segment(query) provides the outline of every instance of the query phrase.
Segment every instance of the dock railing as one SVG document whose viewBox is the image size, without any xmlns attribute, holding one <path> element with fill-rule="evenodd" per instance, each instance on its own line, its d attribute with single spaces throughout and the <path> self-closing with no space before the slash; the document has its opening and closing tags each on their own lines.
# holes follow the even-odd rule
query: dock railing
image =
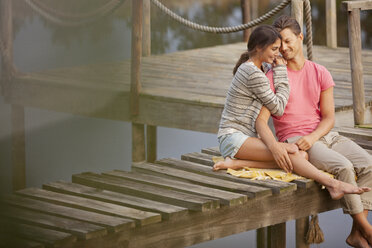
<svg viewBox="0 0 372 248">
<path fill-rule="evenodd" d="M 372 10 L 372 0 L 364 0 L 362 1 L 347 1 L 343 2 L 343 6 L 344 6 L 348 13 L 348 31 L 349 43 L 350 59 L 351 71 L 352 87 L 354 108 L 354 123 L 357 125 L 361 125 L 365 124 L 364 122 L 365 108 L 365 101 L 363 73 L 362 55 L 361 34 L 360 15 L 360 11 L 365 10 Z"/>
</svg>

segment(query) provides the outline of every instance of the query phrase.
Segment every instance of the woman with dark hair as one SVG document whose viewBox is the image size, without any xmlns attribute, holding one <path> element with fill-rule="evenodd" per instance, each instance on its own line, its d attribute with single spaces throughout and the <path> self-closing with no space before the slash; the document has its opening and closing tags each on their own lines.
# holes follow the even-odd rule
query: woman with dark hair
<svg viewBox="0 0 372 248">
<path fill-rule="evenodd" d="M 234 76 L 228 92 L 226 101 L 221 118 L 218 134 L 218 139 L 220 146 L 220 151 L 225 160 L 215 164 L 213 168 L 215 170 L 231 168 L 238 169 L 246 167 L 259 168 L 280 168 L 288 172 L 293 171 L 302 176 L 313 179 L 326 187 L 333 199 L 340 199 L 344 194 L 351 193 L 362 194 L 365 189 L 333 179 L 320 171 L 307 161 L 307 153 L 299 150 L 295 144 L 272 142 L 274 137 L 267 124 L 267 113 L 277 116 L 282 116 L 289 97 L 289 86 L 285 61 L 279 54 L 279 49 L 281 45 L 281 35 L 275 28 L 269 25 L 260 25 L 251 34 L 247 46 L 247 51 L 242 54 L 233 71 Z M 265 63 L 272 64 L 274 75 L 274 83 L 276 94 L 271 90 L 269 81 L 264 72 Z M 263 141 L 271 141 L 266 143 L 270 145 L 267 147 Z M 262 139 L 257 137 L 257 131 Z"/>
</svg>

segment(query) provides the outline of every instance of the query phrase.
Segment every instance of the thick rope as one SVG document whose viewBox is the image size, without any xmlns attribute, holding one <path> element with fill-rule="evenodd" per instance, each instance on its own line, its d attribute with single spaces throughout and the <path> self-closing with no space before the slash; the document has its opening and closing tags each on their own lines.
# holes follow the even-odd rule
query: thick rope
<svg viewBox="0 0 372 248">
<path fill-rule="evenodd" d="M 306 38 L 307 52 L 307 56 L 309 60 L 313 60 L 313 55 L 312 50 L 313 46 L 312 31 L 312 24 L 311 9 L 310 0 L 304 0 L 305 19 L 306 31 Z"/>
<path fill-rule="evenodd" d="M 34 0 L 24 0 L 34 11 L 38 13 L 42 16 L 49 21 L 58 25 L 65 26 L 80 26 L 84 25 L 89 24 L 96 21 L 97 19 L 102 18 L 114 12 L 117 8 L 121 6 L 125 0 L 112 0 L 106 4 L 89 13 L 85 13 L 73 15 L 74 14 L 61 13 L 53 9 L 48 7 L 44 4 L 41 3 Z"/>
<path fill-rule="evenodd" d="M 212 27 L 198 24 L 190 21 L 180 16 L 169 9 L 157 0 L 151 0 L 153 4 L 157 6 L 161 10 L 175 20 L 188 27 L 199 31 L 213 33 L 229 33 L 241 31 L 248 29 L 257 25 L 265 21 L 276 14 L 287 6 L 292 0 L 285 0 L 273 9 L 260 17 L 254 20 L 247 23 L 231 27 Z"/>
</svg>

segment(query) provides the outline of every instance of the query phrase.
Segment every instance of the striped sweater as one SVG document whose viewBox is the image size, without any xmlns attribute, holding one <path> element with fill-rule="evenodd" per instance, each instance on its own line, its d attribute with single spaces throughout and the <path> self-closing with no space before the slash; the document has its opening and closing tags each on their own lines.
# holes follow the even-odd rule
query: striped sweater
<svg viewBox="0 0 372 248">
<path fill-rule="evenodd" d="M 289 86 L 286 66 L 280 65 L 273 68 L 273 72 L 274 85 L 276 90 L 276 94 L 271 90 L 269 80 L 261 70 L 255 66 L 253 62 L 246 62 L 241 64 L 234 77 L 228 92 L 226 102 L 222 114 L 218 133 L 218 137 L 239 131 L 251 137 L 257 137 L 255 123 L 262 107 L 263 106 L 267 107 L 271 113 L 276 116 L 280 116 L 283 115 L 285 107 L 288 101 L 290 91 Z"/>
</svg>

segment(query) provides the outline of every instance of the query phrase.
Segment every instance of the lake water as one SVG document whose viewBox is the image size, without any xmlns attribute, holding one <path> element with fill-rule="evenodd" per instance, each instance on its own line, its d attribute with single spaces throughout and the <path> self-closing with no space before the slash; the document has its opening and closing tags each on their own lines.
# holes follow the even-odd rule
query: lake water
<svg viewBox="0 0 372 248">
<path fill-rule="evenodd" d="M 27 187 L 39 187 L 44 183 L 57 180 L 70 180 L 72 174 L 86 171 L 99 172 L 115 169 L 130 170 L 131 156 L 131 123 L 109 120 L 91 118 L 25 106 L 26 155 L 26 167 Z M 83 27 L 62 27 L 49 21 L 33 10 L 23 0 L 13 0 L 13 25 L 14 65 L 22 72 L 40 71 L 54 68 L 123 60 L 130 58 L 131 33 L 130 28 L 130 1 L 126 0 L 123 4 L 111 14 Z M 173 21 L 153 7 L 152 12 L 152 53 L 158 54 L 241 41 L 242 37 L 241 33 L 225 35 L 206 34 L 188 29 Z M 162 1 L 172 9 L 186 17 L 206 25 L 221 26 L 237 25 L 241 22 L 240 0 L 228 0 L 210 1 L 206 0 L 178 1 Z M 216 135 L 210 134 L 158 127 L 158 158 L 173 157 L 179 158 L 181 154 L 197 151 L 206 147 L 217 146 Z M 9 193 L 11 189 L 11 107 L 0 95 L 0 193 Z M 320 224 L 324 232 L 326 241 L 318 247 L 347 247 L 344 241 L 351 227 L 351 218 L 342 214 L 341 209 L 320 214 Z M 194 247 L 255 247 L 255 231 L 248 232 L 193 246 Z M 53 4 L 52 9 L 68 14 L 87 13 L 107 0 L 71 1 L 56 2 L 41 0 L 46 4 Z M 324 1 L 312 1 L 314 44 L 325 44 L 324 23 Z M 372 49 L 372 29 L 366 29 L 372 25 L 372 14 L 362 13 L 362 43 L 364 48 Z M 340 46 L 347 46 L 347 24 L 346 15 L 338 6 L 338 34 Z M 287 247 L 295 247 L 294 221 L 287 223 Z M 259 16 L 276 5 L 278 1 L 260 0 L 259 5 Z M 288 7 L 283 13 L 289 14 Z M 342 1 L 337 1 L 339 7 Z"/>
</svg>

